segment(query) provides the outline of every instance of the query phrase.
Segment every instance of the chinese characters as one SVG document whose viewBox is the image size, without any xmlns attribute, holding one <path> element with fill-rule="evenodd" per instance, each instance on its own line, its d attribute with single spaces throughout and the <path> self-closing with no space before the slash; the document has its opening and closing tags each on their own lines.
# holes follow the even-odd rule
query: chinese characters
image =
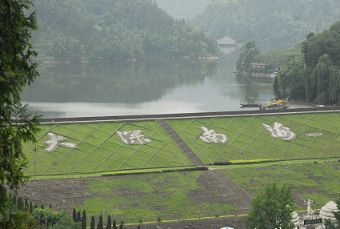
<svg viewBox="0 0 340 229">
<path fill-rule="evenodd" d="M 45 150 L 49 152 L 53 152 L 54 151 L 60 146 L 62 146 L 68 148 L 73 149 L 77 147 L 76 144 L 73 143 L 63 142 L 64 141 L 67 139 L 64 137 L 51 132 L 50 131 L 47 135 L 49 138 L 49 140 L 44 143 L 48 146 Z"/>
<path fill-rule="evenodd" d="M 262 124 L 264 128 L 270 132 L 274 138 L 278 138 L 286 141 L 290 141 L 295 139 L 296 135 L 295 133 L 291 131 L 288 127 L 283 126 L 283 124 L 276 122 L 275 122 L 273 126 L 265 125 L 267 124 Z"/>
<path fill-rule="evenodd" d="M 117 131 L 117 133 L 118 135 L 125 144 L 136 144 L 143 145 L 151 142 L 151 139 L 145 137 L 142 133 L 143 132 L 139 130 L 135 130 L 133 131 L 122 131 L 124 132 Z"/>
<path fill-rule="evenodd" d="M 226 143 L 228 139 L 226 135 L 222 134 L 217 134 L 215 130 L 210 130 L 206 127 L 201 127 L 202 131 L 203 131 L 200 137 L 200 139 L 207 143 L 216 143 L 214 144 L 222 143 L 220 144 Z"/>
</svg>

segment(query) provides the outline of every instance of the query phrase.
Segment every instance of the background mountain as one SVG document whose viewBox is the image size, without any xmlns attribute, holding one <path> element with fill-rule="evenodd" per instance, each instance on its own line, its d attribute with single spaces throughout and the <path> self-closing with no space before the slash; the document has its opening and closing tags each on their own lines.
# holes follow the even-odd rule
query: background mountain
<svg viewBox="0 0 340 229">
<path fill-rule="evenodd" d="M 202 13 L 208 5 L 214 1 L 215 0 L 155 0 L 158 4 L 160 8 L 161 8 L 174 18 L 181 19 L 192 19 Z"/>
<path fill-rule="evenodd" d="M 240 42 L 244 42 L 252 40 L 256 41 L 260 47 L 271 48 L 283 48 L 290 47 L 302 41 L 309 32 L 319 32 L 327 28 L 336 21 L 340 19 L 340 1 L 334 0 L 279 0 L 275 1 L 267 0 L 215 0 L 208 6 L 202 14 L 195 18 L 194 23 L 207 32 L 217 38 L 225 36 L 230 36 Z"/>
<path fill-rule="evenodd" d="M 208 38 L 200 31 L 185 23 L 184 20 L 175 20 L 158 7 L 154 1 L 150 0 L 60 0 L 34 0 L 34 4 L 37 11 L 39 28 L 34 35 L 34 43 L 37 48 L 41 58 L 52 57 L 56 59 L 70 59 L 74 60 L 85 59 L 93 59 L 97 60 L 106 59 L 118 59 L 141 58 L 191 56 L 197 56 L 217 53 L 217 49 L 214 41 Z"/>
</svg>

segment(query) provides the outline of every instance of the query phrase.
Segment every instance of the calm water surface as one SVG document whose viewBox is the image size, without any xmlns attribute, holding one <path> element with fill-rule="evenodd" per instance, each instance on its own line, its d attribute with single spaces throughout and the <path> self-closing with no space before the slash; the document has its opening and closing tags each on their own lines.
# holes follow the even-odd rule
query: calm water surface
<svg viewBox="0 0 340 229">
<path fill-rule="evenodd" d="M 29 104 L 32 110 L 37 111 L 47 117 L 73 117 L 119 115 L 152 114 L 178 113 L 195 112 L 240 110 L 240 103 L 269 101 L 273 96 L 271 82 L 237 82 L 234 72 L 237 54 L 222 58 L 216 63 L 181 61 L 167 61 L 108 64 L 89 63 L 85 64 L 60 64 L 54 65 L 40 64 L 40 76 L 23 94 L 25 102 Z"/>
</svg>

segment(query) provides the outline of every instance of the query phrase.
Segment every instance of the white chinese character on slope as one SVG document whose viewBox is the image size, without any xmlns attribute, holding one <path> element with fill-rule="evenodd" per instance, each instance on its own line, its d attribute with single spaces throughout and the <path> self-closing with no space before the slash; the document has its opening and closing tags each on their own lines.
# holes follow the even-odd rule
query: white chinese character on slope
<svg viewBox="0 0 340 229">
<path fill-rule="evenodd" d="M 146 144 L 151 142 L 151 139 L 145 137 L 142 133 L 143 132 L 139 130 L 136 130 L 132 131 L 122 131 L 124 132 L 117 131 L 117 133 L 122 140 L 125 144 L 137 144 L 141 145 Z"/>
<path fill-rule="evenodd" d="M 288 127 L 283 126 L 281 123 L 275 122 L 273 126 L 274 127 L 264 124 L 262 124 L 264 128 L 270 132 L 272 132 L 271 133 L 273 137 L 281 139 L 286 141 L 290 141 L 294 139 L 295 139 L 296 135 L 295 133 L 291 131 Z"/>
<path fill-rule="evenodd" d="M 49 152 L 51 152 L 55 151 L 58 147 L 59 145 L 64 147 L 73 149 L 77 147 L 75 144 L 72 143 L 62 142 L 66 140 L 66 138 L 64 137 L 51 132 L 50 131 L 47 135 L 49 138 L 49 140 L 45 142 L 46 146 L 47 144 L 48 146 L 45 150 Z"/>
<path fill-rule="evenodd" d="M 218 134 L 214 131 L 216 130 L 210 130 L 206 127 L 201 127 L 202 131 L 203 131 L 200 137 L 200 139 L 204 141 L 204 142 L 211 143 L 225 143 L 227 140 L 227 136 L 223 134 Z"/>
</svg>

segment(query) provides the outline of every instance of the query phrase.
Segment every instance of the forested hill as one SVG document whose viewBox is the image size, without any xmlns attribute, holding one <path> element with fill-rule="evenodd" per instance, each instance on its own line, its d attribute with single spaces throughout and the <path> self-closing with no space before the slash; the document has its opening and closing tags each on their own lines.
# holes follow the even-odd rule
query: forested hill
<svg viewBox="0 0 340 229">
<path fill-rule="evenodd" d="M 34 0 L 34 4 L 37 11 L 39 29 L 34 35 L 34 45 L 38 49 L 40 58 L 48 58 L 52 57 L 58 60 L 70 59 L 75 60 L 85 59 L 102 60 L 138 58 L 197 56 L 212 54 L 217 53 L 217 48 L 215 42 L 204 35 L 204 33 L 188 25 L 182 20 L 175 20 L 158 7 L 154 1 L 150 0 L 40 0 Z"/>
<path fill-rule="evenodd" d="M 202 13 L 208 5 L 214 1 L 215 0 L 155 0 L 162 9 L 175 18 L 182 19 L 192 19 Z"/>
<path fill-rule="evenodd" d="M 228 35 L 241 42 L 245 42 L 253 40 L 261 47 L 270 48 L 282 48 L 291 47 L 297 43 L 301 42 L 309 32 L 320 32 L 327 28 L 336 21 L 340 19 L 340 1 L 336 0 L 216 0 L 210 5 L 209 5 L 203 13 L 195 19 L 194 23 L 207 32 L 218 38 Z"/>
</svg>

